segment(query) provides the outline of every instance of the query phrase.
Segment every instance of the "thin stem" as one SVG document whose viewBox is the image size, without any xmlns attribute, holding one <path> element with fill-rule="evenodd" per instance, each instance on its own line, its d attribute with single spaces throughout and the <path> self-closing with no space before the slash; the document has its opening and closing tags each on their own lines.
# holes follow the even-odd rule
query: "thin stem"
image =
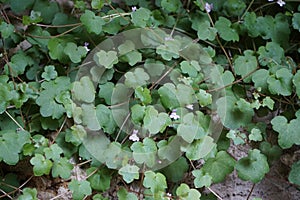
<svg viewBox="0 0 300 200">
<path fill-rule="evenodd" d="M 243 19 L 251 7 L 254 2 L 254 0 L 252 0 L 247 8 L 241 17 L 240 21 L 241 20 L 243 20 Z"/>
<path fill-rule="evenodd" d="M 48 25 L 42 24 L 36 23 L 38 24 L 32 24 L 40 27 L 52 28 L 56 28 L 71 27 L 81 25 L 81 23 L 70 24 L 60 25 Z"/>
<path fill-rule="evenodd" d="M 23 132 L 24 130 L 24 128 L 11 116 L 9 112 L 5 111 L 5 112 L 12 120 Z"/>
<path fill-rule="evenodd" d="M 123 128 L 128 120 L 130 116 L 130 114 L 129 112 L 122 124 L 118 132 L 116 137 L 115 142 L 117 141 L 120 135 Z"/>
<path fill-rule="evenodd" d="M 1 191 L 4 195 L 4 197 L 8 197 L 9 199 L 13 199 L 10 195 L 1 189 L 0 188 L 0 193 Z"/>
<path fill-rule="evenodd" d="M 230 58 L 227 52 L 221 42 L 218 35 L 216 35 L 216 39 L 220 47 L 225 55 L 227 60 L 228 60 L 229 65 L 233 73 L 234 74 L 235 74 L 234 71 L 232 63 Z M 215 25 L 212 18 L 211 17 L 209 13 L 209 12 L 206 11 L 208 17 L 213 28 L 214 26 L 215 28 Z M 204 5 L 205 5 L 203 0 L 201 0 L 201 1 L 204 7 Z"/>
<path fill-rule="evenodd" d="M 220 196 L 209 187 L 207 187 L 209 191 L 215 195 L 219 200 L 223 200 Z"/>
<path fill-rule="evenodd" d="M 53 140 L 51 143 L 52 145 L 54 143 L 57 137 L 62 130 L 66 122 L 67 118 L 66 116 L 62 124 L 56 134 L 54 135 Z"/>
<path fill-rule="evenodd" d="M 255 72 L 258 68 L 256 68 L 256 69 L 250 72 L 243 77 L 231 83 L 226 85 L 219 88 L 218 88 L 207 90 L 207 92 L 212 92 L 221 90 L 225 88 L 233 85 L 240 82 L 244 79 L 248 77 Z"/>
<path fill-rule="evenodd" d="M 247 200 L 249 200 L 254 189 L 255 186 L 255 182 L 252 186 L 250 191 L 246 199 Z"/>
<path fill-rule="evenodd" d="M 50 39 L 60 37 L 80 27 L 81 26 L 83 25 L 81 24 L 78 25 L 60 34 L 52 36 L 42 36 L 34 35 L 27 33 L 26 35 L 30 36 L 31 37 L 45 39 Z"/>
</svg>

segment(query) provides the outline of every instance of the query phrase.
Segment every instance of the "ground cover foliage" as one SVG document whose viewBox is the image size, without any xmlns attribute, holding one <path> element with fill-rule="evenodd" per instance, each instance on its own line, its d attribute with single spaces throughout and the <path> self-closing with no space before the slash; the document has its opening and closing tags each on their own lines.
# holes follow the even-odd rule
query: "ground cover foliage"
<svg viewBox="0 0 300 200">
<path fill-rule="evenodd" d="M 299 108 L 300 86 L 299 56 L 300 6 L 297 1 L 233 0 L 182 1 L 178 0 L 127 0 L 123 1 L 95 0 L 87 1 L 1 0 L 0 34 L 1 63 L 0 88 L 0 145 L 1 175 L 0 186 L 1 198 L 12 199 L 125 199 L 217 199 L 218 195 L 209 186 L 223 182 L 228 175 L 236 171 L 240 179 L 257 183 L 261 181 L 284 152 L 293 153 L 300 148 L 300 113 Z M 287 183 L 299 188 L 300 182 L 300 161 L 293 159 L 286 177 Z M 244 158 L 236 158 L 227 150 L 231 145 L 248 145 L 252 147 Z"/>
</svg>

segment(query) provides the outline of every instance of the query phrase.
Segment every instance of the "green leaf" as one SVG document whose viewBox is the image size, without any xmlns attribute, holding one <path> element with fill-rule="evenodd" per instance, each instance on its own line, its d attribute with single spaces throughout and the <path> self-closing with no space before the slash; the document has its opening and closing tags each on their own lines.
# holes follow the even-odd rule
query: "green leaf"
<svg viewBox="0 0 300 200">
<path fill-rule="evenodd" d="M 37 192 L 36 188 L 25 188 L 22 190 L 23 194 L 18 197 L 18 200 L 38 200 L 37 196 Z"/>
<path fill-rule="evenodd" d="M 18 163 L 19 159 L 19 153 L 22 151 L 23 147 L 26 143 L 30 143 L 30 134 L 26 131 L 19 131 L 17 132 L 13 130 L 4 130 L 0 131 L 0 160 L 2 160 L 9 165 L 14 165 Z"/>
<path fill-rule="evenodd" d="M 254 114 L 253 108 L 252 108 L 250 103 L 245 101 L 244 99 L 240 99 L 238 100 L 234 97 L 230 96 L 226 96 L 221 98 L 217 100 L 217 112 L 220 117 L 222 122 L 225 127 L 232 129 L 236 129 L 241 127 L 242 126 L 247 126 L 251 121 Z"/>
<path fill-rule="evenodd" d="M 137 166 L 133 165 L 130 165 L 128 164 L 119 169 L 118 173 L 121 175 L 122 175 L 123 179 L 126 183 L 130 183 L 135 179 L 139 179 L 139 168 Z"/>
<path fill-rule="evenodd" d="M 112 179 L 111 175 L 109 171 L 103 168 L 104 169 L 97 169 L 96 167 L 92 167 L 88 169 L 87 170 L 87 175 L 89 176 L 87 180 L 90 182 L 92 189 L 96 190 L 102 192 L 100 191 L 105 191 L 109 189 L 110 187 L 111 179 Z M 96 173 L 93 172 L 97 171 L 96 172 Z"/>
<path fill-rule="evenodd" d="M 125 81 L 124 83 L 125 85 L 134 89 L 138 87 L 147 85 L 148 81 L 150 78 L 150 76 L 145 72 L 143 68 L 136 68 L 132 73 L 131 71 L 126 73 L 125 74 Z"/>
<path fill-rule="evenodd" d="M 123 187 L 121 187 L 118 191 L 117 195 L 119 200 L 138 200 L 137 196 L 133 193 L 129 192 Z"/>
<path fill-rule="evenodd" d="M 255 149 L 248 151 L 248 156 L 240 159 L 237 163 L 235 167 L 238 173 L 238 176 L 243 180 L 249 180 L 253 182 L 253 183 L 257 183 L 262 180 L 265 175 L 265 174 L 269 172 L 269 167 L 266 156 L 262 154 L 259 150 Z"/>
<path fill-rule="evenodd" d="M 35 3 L 33 9 L 33 10 L 38 11 L 41 13 L 41 17 L 43 18 L 43 22 L 47 24 L 49 24 L 51 23 L 53 19 L 55 14 L 59 12 L 59 7 L 57 2 L 41 1 L 35 1 Z"/>
<path fill-rule="evenodd" d="M 162 75 L 165 69 L 165 65 L 162 62 L 151 59 L 146 59 L 145 62 L 144 67 L 149 75 L 151 76 L 149 77 L 158 77 Z"/>
<path fill-rule="evenodd" d="M 143 182 L 143 186 L 147 188 L 150 188 L 150 192 L 151 190 L 152 194 L 154 194 L 160 191 L 165 191 L 166 187 L 167 189 L 167 184 L 166 179 L 164 175 L 158 172 L 159 173 L 156 173 L 152 171 L 147 171 L 143 174 L 145 175 Z"/>
<path fill-rule="evenodd" d="M 247 6 L 246 5 L 244 1 L 242 0 L 226 0 L 228 1 L 224 1 L 224 3 L 223 8 L 226 15 L 230 17 L 235 16 L 239 16 L 243 14 L 245 9 L 246 9 Z"/>
<path fill-rule="evenodd" d="M 156 156 L 157 150 L 156 143 L 152 140 L 154 139 L 150 138 L 147 137 L 143 139 L 143 142 L 134 142 L 130 148 L 132 149 L 133 153 L 133 157 L 135 161 L 139 164 L 145 163 L 148 167 L 153 167 L 156 163 Z"/>
<path fill-rule="evenodd" d="M 267 80 L 267 82 L 269 85 L 269 91 L 273 94 L 279 94 L 284 96 L 288 96 L 291 95 L 292 91 L 292 80 L 293 76 L 291 72 L 287 69 L 286 68 L 282 68 L 282 69 L 277 70 L 275 75 L 270 76 Z"/>
<path fill-rule="evenodd" d="M 91 190 L 90 183 L 88 181 L 84 180 L 80 180 L 72 179 L 70 183 L 69 184 L 69 188 L 72 192 L 72 196 L 74 200 L 81 200 L 83 199 L 85 195 L 90 195 L 92 192 L 92 188 Z"/>
<path fill-rule="evenodd" d="M 12 8 L 13 12 L 20 13 L 26 10 L 28 8 L 33 6 L 31 5 L 33 5 L 35 1 L 33 0 L 23 1 L 15 0 L 11 0 L 10 2 L 11 10 Z"/>
<path fill-rule="evenodd" d="M 66 62 L 70 60 L 68 59 L 67 55 L 64 52 L 64 48 L 66 47 L 67 41 L 59 38 L 53 38 L 51 39 L 50 39 L 47 46 L 49 50 L 49 54 L 51 59 L 57 59 L 62 62 Z"/>
<path fill-rule="evenodd" d="M 263 46 L 259 47 L 258 51 L 259 55 L 258 59 L 260 64 L 263 66 L 268 66 L 273 63 L 274 64 L 281 64 L 282 60 L 284 57 L 284 51 L 280 46 L 280 45 L 274 42 L 268 42 L 265 47 Z"/>
<path fill-rule="evenodd" d="M 121 166 L 123 157 L 124 156 L 123 151 L 121 147 L 121 144 L 117 142 L 113 142 L 109 144 L 105 152 L 103 153 L 106 161 L 106 166 L 111 169 L 115 169 L 120 166 Z"/>
<path fill-rule="evenodd" d="M 268 85 L 266 76 L 267 77 L 269 77 L 269 71 L 265 69 L 259 69 L 258 71 L 254 72 L 254 74 L 252 76 L 252 80 L 254 83 L 255 88 L 257 89 L 261 88 L 260 89 L 264 92 L 268 90 Z"/>
<path fill-rule="evenodd" d="M 133 66 L 139 62 L 143 61 L 142 60 L 142 54 L 140 52 L 136 51 L 133 51 L 129 52 L 121 57 L 120 59 L 123 61 L 128 62 L 130 66 Z"/>
<path fill-rule="evenodd" d="M 66 132 L 65 138 L 66 142 L 71 142 L 73 145 L 78 146 L 79 146 L 87 135 L 87 134 L 83 126 L 79 125 L 73 125 L 71 128 L 71 130 L 68 129 Z"/>
<path fill-rule="evenodd" d="M 57 73 L 54 66 L 52 65 L 47 65 L 49 66 L 45 66 L 44 71 L 41 76 L 47 81 L 49 81 L 56 78 L 58 74 Z"/>
<path fill-rule="evenodd" d="M 249 136 L 249 140 L 254 141 L 262 141 L 263 139 L 260 129 L 254 128 L 251 130 L 251 134 Z"/>
<path fill-rule="evenodd" d="M 63 33 L 67 31 L 69 31 L 70 28 L 67 26 L 64 27 L 63 25 L 65 25 L 74 24 L 78 22 L 76 17 L 67 14 L 65 13 L 60 12 L 56 13 L 53 20 L 52 19 L 52 24 L 58 26 L 58 28 L 56 29 L 58 33 Z M 77 31 L 76 29 L 71 32 L 71 33 L 75 33 Z"/>
<path fill-rule="evenodd" d="M 65 48 L 64 49 L 64 53 L 69 56 L 70 60 L 74 63 L 79 63 L 81 60 L 81 58 L 85 57 L 88 51 L 87 51 L 85 47 L 81 46 L 78 47 L 75 43 L 71 42 L 68 42 Z"/>
<path fill-rule="evenodd" d="M 295 163 L 293 163 L 291 170 L 289 174 L 288 179 L 290 183 L 300 185 L 300 176 L 299 172 L 300 168 L 300 161 L 299 161 Z"/>
<path fill-rule="evenodd" d="M 158 93 L 159 93 L 162 104 L 165 108 L 172 110 L 178 107 L 193 104 L 196 100 L 194 91 L 192 87 L 182 84 L 175 85 L 171 83 L 167 83 L 163 85 L 163 86 L 159 88 Z"/>
<path fill-rule="evenodd" d="M 140 104 L 135 104 L 135 105 L 131 107 L 131 117 L 132 121 L 136 124 L 140 124 L 140 123 L 144 118 L 145 112 L 145 108 L 147 107 L 143 106 L 139 105 Z"/>
<path fill-rule="evenodd" d="M 114 133 L 114 132 L 117 127 L 117 125 L 114 119 L 114 117 L 111 110 L 109 108 L 102 104 L 99 104 L 96 108 L 96 113 L 98 121 L 103 131 L 110 134 Z"/>
<path fill-rule="evenodd" d="M 36 103 L 40 106 L 40 112 L 43 117 L 47 117 L 52 116 L 53 119 L 59 119 L 65 112 L 65 110 L 62 104 L 57 102 L 57 97 L 58 97 L 63 93 L 69 90 L 70 84 L 70 79 L 67 77 L 58 77 L 54 80 L 42 82 L 41 87 L 44 89 L 40 92 L 40 96 L 36 99 Z"/>
<path fill-rule="evenodd" d="M 274 110 L 273 109 L 275 103 L 271 98 L 267 96 L 267 98 L 266 96 L 263 100 L 262 106 L 266 107 L 264 106 L 267 106 L 270 110 Z"/>
<path fill-rule="evenodd" d="M 254 52 L 251 50 L 248 50 L 244 51 L 244 56 L 239 56 L 235 59 L 234 63 L 234 67 L 235 73 L 242 76 L 243 77 L 254 71 L 257 68 L 258 64 L 258 63 L 255 56 L 254 57 Z M 250 76 L 243 80 L 247 83 L 251 80 L 251 76 Z"/>
<path fill-rule="evenodd" d="M 31 23 L 35 23 L 42 22 L 43 20 L 43 18 L 41 16 L 41 12 L 36 11 L 32 10 L 30 13 L 30 16 L 23 16 L 22 21 L 24 25 L 30 25 Z"/>
<path fill-rule="evenodd" d="M 251 37 L 257 37 L 259 34 L 259 30 L 258 26 L 260 25 L 256 24 L 256 20 L 257 18 L 255 12 L 247 12 L 245 15 L 244 19 L 244 23 L 243 24 L 247 30 L 248 31 L 248 35 Z"/>
<path fill-rule="evenodd" d="M 199 170 L 193 170 L 192 173 L 195 178 L 194 180 L 194 184 L 196 188 L 209 187 L 212 183 L 212 176 L 211 176 L 207 173 L 206 173 L 201 169 Z"/>
<path fill-rule="evenodd" d="M 135 89 L 135 97 L 141 100 L 141 102 L 145 105 L 150 104 L 152 102 L 152 98 L 150 92 L 150 90 L 148 88 L 138 87 L 136 88 Z"/>
<path fill-rule="evenodd" d="M 213 141 L 213 138 L 209 137 L 210 136 L 205 136 L 204 138 L 196 140 L 187 147 L 186 151 L 186 155 L 188 159 L 193 160 L 198 160 L 208 155 L 216 145 Z"/>
<path fill-rule="evenodd" d="M 300 13 L 294 13 L 293 15 L 292 22 L 293 28 L 299 31 L 300 33 Z"/>
<path fill-rule="evenodd" d="M 199 93 L 196 94 L 196 96 L 199 102 L 200 106 L 204 107 L 209 105 L 212 104 L 212 95 L 204 90 L 202 88 L 201 90 L 200 88 Z"/>
<path fill-rule="evenodd" d="M 50 160 L 45 158 L 43 155 L 39 154 L 35 154 L 35 156 L 29 160 L 32 165 L 34 165 L 33 170 L 35 176 L 41 176 L 45 174 L 46 175 L 48 175 L 49 174 L 53 164 Z"/>
<path fill-rule="evenodd" d="M 195 78 L 198 74 L 198 73 L 200 70 L 201 69 L 199 63 L 196 61 L 192 61 L 190 62 L 186 61 L 182 61 L 180 64 L 180 65 L 182 72 L 187 74 L 191 77 Z"/>
<path fill-rule="evenodd" d="M 185 200 L 189 200 L 193 199 L 194 200 L 200 200 L 201 194 L 197 191 L 199 190 L 194 189 L 190 189 L 188 185 L 184 183 L 182 183 L 176 190 L 176 194 L 181 198 L 179 199 Z"/>
<path fill-rule="evenodd" d="M 33 59 L 25 54 L 24 52 L 20 51 L 16 53 L 11 57 L 11 61 L 7 64 L 4 66 L 6 73 L 12 75 L 13 77 L 17 77 L 19 75 L 24 74 L 26 67 L 29 66 L 33 65 L 34 63 Z"/>
<path fill-rule="evenodd" d="M 226 137 L 232 139 L 234 143 L 234 145 L 246 144 L 245 143 L 246 138 L 247 138 L 245 134 L 240 132 L 241 131 L 234 130 L 230 130 L 226 135 Z"/>
<path fill-rule="evenodd" d="M 93 84 L 93 83 L 88 76 L 83 76 L 78 83 L 78 81 L 77 81 L 73 83 L 73 85 L 72 92 L 76 100 L 82 101 L 87 103 L 91 103 L 94 101 L 95 97 L 95 88 Z"/>
<path fill-rule="evenodd" d="M 273 161 L 277 161 L 280 157 L 282 154 L 282 150 L 279 146 L 275 145 L 271 145 L 270 143 L 263 141 L 262 143 L 261 141 L 260 147 L 259 147 L 262 153 L 267 156 L 269 163 L 272 163 Z"/>
<path fill-rule="evenodd" d="M 285 149 L 292 147 L 294 144 L 300 145 L 300 135 L 298 134 L 299 130 L 299 128 L 300 118 L 298 117 L 300 112 L 298 111 L 296 114 L 297 118 L 292 120 L 289 123 L 288 120 L 283 116 L 278 116 L 272 119 L 271 122 L 273 129 L 279 133 L 278 138 L 278 140 L 279 146 Z"/>
<path fill-rule="evenodd" d="M 182 4 L 180 0 L 162 0 L 161 3 L 161 7 L 167 11 L 168 12 L 177 12 L 182 6 Z"/>
<path fill-rule="evenodd" d="M 52 159 L 54 161 L 59 159 L 60 158 L 60 154 L 64 153 L 63 152 L 63 150 L 56 144 L 55 144 L 51 145 L 52 146 L 46 148 L 43 150 L 45 154 L 47 160 L 48 159 Z"/>
<path fill-rule="evenodd" d="M 211 24 L 208 17 L 206 15 L 202 14 L 197 14 L 192 16 L 192 28 L 197 31 L 197 36 L 202 40 L 208 40 L 213 41 L 215 38 L 217 34 L 217 29 L 211 26 Z"/>
<path fill-rule="evenodd" d="M 179 182 L 183 179 L 185 174 L 188 172 L 189 166 L 187 161 L 186 158 L 182 157 L 179 158 L 179 159 L 174 162 L 173 162 L 169 165 L 161 170 L 161 171 L 166 177 L 168 181 L 171 181 L 175 183 Z"/>
<path fill-rule="evenodd" d="M 98 65 L 103 66 L 108 69 L 114 68 L 113 67 L 113 65 L 119 63 L 117 53 L 116 51 L 109 51 L 107 52 L 103 50 L 101 50 L 94 55 L 94 59 Z"/>
<path fill-rule="evenodd" d="M 210 177 L 211 175 L 212 181 L 212 182 L 217 183 L 224 181 L 225 177 L 233 171 L 235 163 L 235 161 L 227 152 L 223 151 L 219 151 L 216 156 L 217 157 L 212 158 L 208 158 L 205 163 L 201 169 L 202 170 L 204 174 L 209 174 Z"/>
<path fill-rule="evenodd" d="M 3 20 L 0 26 L 0 29 L 1 35 L 3 39 L 9 38 L 14 32 L 15 28 L 12 24 L 8 24 L 5 22 Z"/>
<path fill-rule="evenodd" d="M 57 177 L 59 176 L 64 179 L 68 179 L 71 175 L 71 170 L 73 169 L 73 165 L 70 163 L 66 157 L 62 157 L 55 160 L 54 159 L 52 170 L 52 175 L 53 177 Z"/>
<path fill-rule="evenodd" d="M 300 70 L 298 70 L 294 76 L 292 81 L 294 85 L 296 88 L 296 93 L 299 98 L 300 98 Z"/>
<path fill-rule="evenodd" d="M 96 9 L 101 10 L 101 8 L 105 5 L 106 1 L 104 0 L 92 0 L 91 5 L 93 9 Z"/>
<path fill-rule="evenodd" d="M 146 8 L 140 7 L 142 8 L 137 9 L 134 13 L 133 11 L 131 15 L 131 20 L 135 26 L 144 28 L 145 27 L 148 25 L 150 17 L 151 17 L 151 11 Z"/>
<path fill-rule="evenodd" d="M 163 112 L 159 113 L 158 112 L 153 106 L 148 106 L 145 111 L 145 116 L 143 121 L 144 123 L 144 128 L 146 128 L 149 132 L 151 134 L 156 134 L 159 132 L 163 132 L 166 128 L 167 126 L 171 124 L 171 120 L 167 114 Z"/>
<path fill-rule="evenodd" d="M 179 52 L 181 49 L 181 43 L 179 39 L 165 39 L 165 40 L 164 44 L 158 46 L 156 49 L 157 54 L 161 55 L 163 59 L 167 61 L 171 61 L 173 58 L 175 59 L 179 58 Z"/>
<path fill-rule="evenodd" d="M 196 116 L 192 113 L 188 113 L 183 117 L 182 121 L 183 122 L 179 124 L 177 131 L 177 135 L 182 137 L 186 142 L 191 143 L 196 139 L 200 139 L 204 137 L 206 134 L 204 130 L 198 120 Z"/>
<path fill-rule="evenodd" d="M 99 91 L 98 95 L 100 98 L 104 98 L 104 99 L 106 103 L 106 104 L 111 105 L 111 101 L 112 95 L 114 88 L 114 83 L 110 82 L 107 82 L 107 83 L 99 85 L 100 90 Z"/>
<path fill-rule="evenodd" d="M 231 21 L 226 18 L 220 16 L 217 22 L 216 20 L 215 27 L 218 31 L 219 35 L 220 33 L 221 38 L 225 40 L 226 41 L 239 41 L 239 36 L 236 30 L 233 28 L 232 27 Z"/>
<path fill-rule="evenodd" d="M 108 197 L 103 197 L 103 195 L 99 194 L 95 194 L 92 199 L 93 200 L 109 200 Z"/>
<path fill-rule="evenodd" d="M 132 41 L 128 40 L 127 40 L 118 47 L 119 53 L 122 57 L 121 58 L 122 61 L 128 62 L 130 66 L 134 66 L 137 63 L 142 61 L 142 54 L 136 50 L 135 45 Z"/>
<path fill-rule="evenodd" d="M 100 17 L 95 15 L 95 13 L 89 10 L 85 10 L 85 13 L 81 15 L 80 20 L 86 28 L 89 33 L 94 33 L 98 35 L 102 32 L 102 27 L 105 23 L 105 21 Z"/>
</svg>

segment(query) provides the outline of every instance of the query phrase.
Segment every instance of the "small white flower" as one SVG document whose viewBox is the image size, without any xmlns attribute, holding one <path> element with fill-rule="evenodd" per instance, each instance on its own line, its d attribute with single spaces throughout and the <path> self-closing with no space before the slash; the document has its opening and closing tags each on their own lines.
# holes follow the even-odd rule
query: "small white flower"
<svg viewBox="0 0 300 200">
<path fill-rule="evenodd" d="M 193 110 L 193 104 L 188 104 L 190 105 L 186 105 L 186 109 L 187 108 L 191 110 Z"/>
<path fill-rule="evenodd" d="M 277 5 L 278 3 L 281 7 L 285 5 L 286 3 L 282 0 L 277 0 Z"/>
<path fill-rule="evenodd" d="M 267 0 L 270 2 L 275 1 L 273 0 Z"/>
<path fill-rule="evenodd" d="M 134 6 L 131 8 L 133 13 L 134 12 L 138 9 L 136 8 L 138 7 Z"/>
<path fill-rule="evenodd" d="M 136 130 L 134 129 L 130 137 L 129 136 L 129 140 L 134 141 L 134 142 L 139 141 L 139 137 L 137 136 L 138 130 Z"/>
<path fill-rule="evenodd" d="M 85 48 L 88 53 L 90 50 L 88 47 L 89 43 L 87 42 L 84 43 L 84 48 Z"/>
<path fill-rule="evenodd" d="M 172 198 L 172 194 L 168 193 L 166 195 L 168 200 L 171 200 Z"/>
<path fill-rule="evenodd" d="M 211 3 L 212 4 L 206 3 L 205 4 L 205 10 L 208 12 L 206 13 L 210 13 L 211 12 L 213 8 L 213 4 Z"/>
<path fill-rule="evenodd" d="M 165 37 L 165 41 L 173 41 L 174 40 L 170 34 L 169 36 Z"/>
<path fill-rule="evenodd" d="M 170 114 L 170 118 L 176 120 L 180 118 L 179 114 L 178 116 L 176 112 L 178 110 L 175 109 L 171 111 L 173 112 Z"/>
</svg>

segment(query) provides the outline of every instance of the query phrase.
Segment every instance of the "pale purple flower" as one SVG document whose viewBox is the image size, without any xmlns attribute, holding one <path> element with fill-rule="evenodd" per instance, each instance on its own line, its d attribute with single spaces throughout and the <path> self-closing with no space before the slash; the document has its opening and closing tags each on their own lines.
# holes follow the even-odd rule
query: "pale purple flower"
<svg viewBox="0 0 300 200">
<path fill-rule="evenodd" d="M 170 114 L 170 118 L 176 120 L 180 118 L 179 114 L 178 116 L 176 112 L 178 110 L 175 109 L 171 111 L 173 112 Z"/>
<path fill-rule="evenodd" d="M 206 3 L 205 4 L 205 9 L 207 13 L 210 13 L 211 12 L 213 8 L 213 4 L 211 3 L 212 4 Z"/>
<path fill-rule="evenodd" d="M 135 130 L 135 128 L 129 138 L 129 140 L 136 142 L 139 141 L 139 137 L 137 136 L 138 130 Z"/>
<path fill-rule="evenodd" d="M 277 4 L 282 7 L 283 6 L 286 4 L 283 0 L 277 0 Z M 273 2 L 275 0 L 268 0 L 269 2 Z"/>
<path fill-rule="evenodd" d="M 191 110 L 193 110 L 193 104 L 188 104 L 190 105 L 186 105 L 186 109 L 187 108 Z"/>
<path fill-rule="evenodd" d="M 277 5 L 278 3 L 281 7 L 285 5 L 286 3 L 282 0 L 277 0 Z"/>
<path fill-rule="evenodd" d="M 90 43 L 86 42 L 84 43 L 84 47 L 88 53 L 90 51 L 89 47 L 88 49 L 89 44 Z"/>
<path fill-rule="evenodd" d="M 134 6 L 131 8 L 133 13 L 134 12 L 138 9 L 136 8 L 138 7 Z"/>
</svg>

